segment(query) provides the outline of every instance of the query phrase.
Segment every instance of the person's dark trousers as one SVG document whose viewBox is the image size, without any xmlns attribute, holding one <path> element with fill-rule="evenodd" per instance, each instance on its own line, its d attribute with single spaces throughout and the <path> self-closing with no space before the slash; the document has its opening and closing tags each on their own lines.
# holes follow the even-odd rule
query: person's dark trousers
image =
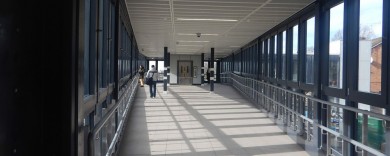
<svg viewBox="0 0 390 156">
<path fill-rule="evenodd" d="M 149 86 L 150 90 L 150 97 L 156 97 L 156 81 L 152 81 L 152 84 Z"/>
</svg>

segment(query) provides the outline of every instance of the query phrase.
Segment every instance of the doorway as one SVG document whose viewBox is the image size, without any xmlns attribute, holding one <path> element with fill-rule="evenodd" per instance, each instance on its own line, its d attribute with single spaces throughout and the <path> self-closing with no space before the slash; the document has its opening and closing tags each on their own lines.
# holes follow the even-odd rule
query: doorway
<svg viewBox="0 0 390 156">
<path fill-rule="evenodd" d="M 181 85 L 192 85 L 193 81 L 192 74 L 192 61 L 178 61 L 178 84 Z"/>
</svg>

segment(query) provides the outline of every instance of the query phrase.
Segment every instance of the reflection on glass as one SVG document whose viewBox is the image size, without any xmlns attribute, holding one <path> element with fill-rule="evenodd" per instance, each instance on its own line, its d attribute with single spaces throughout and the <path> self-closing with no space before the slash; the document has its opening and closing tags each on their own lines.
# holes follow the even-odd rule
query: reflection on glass
<svg viewBox="0 0 390 156">
<path fill-rule="evenodd" d="M 327 107 L 330 108 L 330 111 L 328 111 L 328 117 L 329 121 L 328 123 L 328 127 L 333 130 L 340 133 L 341 134 L 343 134 L 343 109 L 337 107 L 329 106 Z M 342 142 L 339 142 L 335 136 L 331 135 L 329 136 L 331 148 L 336 151 L 340 153 L 342 153 Z M 340 98 L 332 97 L 328 97 L 328 101 L 334 103 L 336 103 L 341 105 L 345 105 L 345 100 Z"/>
<path fill-rule="evenodd" d="M 84 24 L 84 30 L 85 28 L 84 35 L 84 44 L 85 42 L 84 49 L 84 72 L 83 70 L 84 76 L 84 95 L 86 96 L 90 94 L 90 61 L 89 63 L 90 57 L 90 43 L 89 45 L 90 38 L 89 34 L 90 22 L 90 11 L 85 11 L 84 16 L 85 17 Z M 90 4 L 90 2 L 89 1 L 85 1 L 85 10 L 89 10 Z"/>
<path fill-rule="evenodd" d="M 342 3 L 330 9 L 330 23 L 329 40 L 330 38 L 329 47 L 329 85 L 330 87 L 341 88 L 342 86 L 342 81 L 343 59 L 343 24 L 344 4 Z"/>
<path fill-rule="evenodd" d="M 305 98 L 304 101 L 304 116 L 309 117 L 307 118 L 313 119 L 314 110 L 313 103 L 315 103 L 311 100 L 307 98 Z M 313 125 L 308 122 L 304 122 L 304 130 L 305 134 L 303 136 L 306 138 L 304 139 L 309 139 L 307 138 L 306 137 L 307 133 L 312 134 L 313 134 L 312 130 L 313 130 L 312 126 Z M 312 97 L 313 95 L 314 94 L 310 91 L 304 93 L 306 94 L 304 95 Z M 307 125 L 308 124 L 310 125 Z"/>
<path fill-rule="evenodd" d="M 271 66 L 270 52 L 271 54 L 270 49 L 270 43 L 271 39 L 267 39 L 267 64 L 268 62 L 267 71 L 267 76 L 270 77 L 271 77 L 271 72 L 272 74 L 271 69 L 272 71 Z"/>
<path fill-rule="evenodd" d="M 358 80 L 358 91 L 369 92 L 379 94 L 381 93 L 381 89 L 382 57 L 382 26 L 383 4 L 383 0 L 360 0 L 360 15 L 359 19 L 360 23 L 359 40 L 359 60 L 358 64 L 359 69 Z"/>
<path fill-rule="evenodd" d="M 274 38 L 274 64 L 273 62 L 274 68 L 273 66 L 274 70 L 273 68 L 273 75 L 275 79 L 277 76 L 276 72 L 277 74 L 277 35 L 275 35 Z"/>
<path fill-rule="evenodd" d="M 216 73 L 218 73 L 217 62 L 214 62 L 214 79 L 212 80 L 217 81 L 216 78 Z"/>
<path fill-rule="evenodd" d="M 282 33 L 283 38 L 282 45 L 283 43 L 282 48 L 282 79 L 285 80 L 286 78 L 286 31 L 283 31 L 283 35 Z"/>
<path fill-rule="evenodd" d="M 264 63 L 266 59 L 265 56 L 265 42 L 267 41 L 263 41 L 262 44 L 262 53 L 261 51 L 262 59 L 261 61 L 263 62 L 261 63 L 262 65 L 262 69 L 261 70 L 263 75 L 265 76 L 266 73 L 265 72 L 266 67 L 265 69 L 265 63 Z"/>
<path fill-rule="evenodd" d="M 203 72 L 204 76 L 203 78 L 205 79 L 203 80 L 207 82 L 208 81 L 207 76 L 208 78 L 208 71 L 207 73 L 208 69 L 208 61 L 205 61 L 204 64 L 204 72 L 203 70 L 204 74 Z M 240 56 L 239 54 L 238 56 Z M 236 71 L 238 71 L 237 69 Z"/>
<path fill-rule="evenodd" d="M 292 65 L 292 79 L 293 81 L 297 81 L 298 79 L 298 25 L 297 25 L 293 27 L 293 54 L 292 58 L 293 56 Z"/>
<path fill-rule="evenodd" d="M 315 83 L 314 82 L 314 46 L 315 28 L 315 17 L 313 17 L 308 20 L 307 21 L 306 47 L 306 83 L 311 84 Z"/>
<path fill-rule="evenodd" d="M 368 145 L 369 146 L 382 152 L 386 151 L 385 150 L 385 130 L 386 130 L 385 126 L 385 122 L 384 120 L 369 116 L 367 116 L 367 124 L 364 124 L 363 119 L 364 118 L 363 114 L 359 113 L 358 112 L 357 129 L 357 138 L 359 142 L 363 142 L 362 137 L 362 130 L 365 126 L 367 129 L 367 139 L 364 144 Z M 365 110 L 376 113 L 385 115 L 386 109 L 381 108 L 372 106 L 365 104 L 359 103 L 358 106 L 359 109 Z"/>
</svg>

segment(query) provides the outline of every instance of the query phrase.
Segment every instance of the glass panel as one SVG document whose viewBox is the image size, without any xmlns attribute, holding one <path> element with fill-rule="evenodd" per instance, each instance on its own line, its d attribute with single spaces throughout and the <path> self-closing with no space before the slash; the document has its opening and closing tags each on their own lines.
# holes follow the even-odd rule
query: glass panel
<svg viewBox="0 0 390 156">
<path fill-rule="evenodd" d="M 363 114 L 359 113 L 358 112 L 357 129 L 357 137 L 358 141 L 362 143 L 380 151 L 384 153 L 386 145 L 385 147 L 386 142 L 385 137 L 386 134 L 385 121 L 381 119 L 367 115 L 368 116 L 363 116 Z M 359 109 L 365 110 L 376 113 L 385 115 L 386 109 L 372 106 L 365 104 L 359 103 L 358 106 Z M 366 134 L 362 134 L 363 128 L 366 129 Z M 366 140 L 362 140 L 362 136 L 366 136 Z M 364 118 L 367 117 L 365 122 Z"/>
<path fill-rule="evenodd" d="M 307 21 L 306 41 L 306 83 L 311 84 L 315 83 L 314 82 L 314 46 L 315 28 L 315 17 L 313 17 L 308 20 Z"/>
<path fill-rule="evenodd" d="M 270 43 L 271 39 L 267 39 L 267 76 L 270 77 L 271 77 L 271 70 L 272 70 L 271 66 L 271 62 L 270 55 L 271 55 L 270 48 Z"/>
<path fill-rule="evenodd" d="M 314 103 L 315 102 L 307 98 L 304 98 L 304 112 L 303 112 L 305 116 L 311 119 L 313 119 L 314 109 L 313 105 Z M 307 134 L 313 134 L 313 125 L 308 122 L 304 122 L 304 133 L 306 133 L 302 136 L 306 139 L 308 139 L 307 136 Z M 310 91 L 306 92 L 304 92 L 306 96 L 308 96 L 313 97 L 313 93 Z"/>
<path fill-rule="evenodd" d="M 205 61 L 204 64 L 204 81 L 208 81 L 207 76 L 208 78 L 207 74 L 208 76 L 208 71 L 207 73 L 208 69 L 208 61 Z M 240 56 L 239 54 L 238 56 Z M 238 71 L 237 69 L 236 71 Z"/>
<path fill-rule="evenodd" d="M 110 54 L 110 82 L 113 83 L 114 81 L 114 72 L 115 68 L 114 67 L 115 63 L 114 62 L 115 46 L 116 44 L 114 39 L 115 37 L 115 26 L 116 28 L 115 21 L 115 6 L 112 2 L 111 5 L 111 19 L 110 17 L 111 22 L 110 41 L 110 45 L 111 49 Z"/>
<path fill-rule="evenodd" d="M 274 38 L 274 50 L 273 55 L 274 53 L 273 66 L 273 77 L 276 78 L 277 78 L 277 73 L 276 75 L 277 71 L 277 35 L 275 35 Z"/>
<path fill-rule="evenodd" d="M 286 31 L 283 31 L 283 39 L 282 43 L 283 41 L 282 45 L 283 43 L 282 48 L 282 79 L 285 80 L 286 78 Z"/>
<path fill-rule="evenodd" d="M 329 118 L 328 127 L 331 129 L 342 134 L 343 134 L 343 109 L 341 108 L 336 107 L 332 106 L 328 106 L 329 109 L 330 107 L 330 111 L 328 111 L 328 120 Z M 332 150 L 342 154 L 342 142 L 341 142 L 333 135 L 329 135 L 330 147 L 331 145 Z M 328 101 L 334 103 L 336 103 L 341 105 L 345 105 L 345 100 L 340 98 L 332 97 L 328 97 Z"/>
<path fill-rule="evenodd" d="M 297 25 L 293 27 L 293 50 L 292 55 L 293 53 L 292 58 L 293 56 L 292 61 L 292 80 L 294 81 L 298 81 L 298 25 Z"/>
<path fill-rule="evenodd" d="M 148 69 L 149 71 L 152 67 L 151 68 L 152 65 L 156 66 L 156 61 L 155 60 L 151 60 L 150 62 L 149 60 L 149 69 Z"/>
<path fill-rule="evenodd" d="M 342 81 L 343 59 L 343 24 L 344 4 L 342 3 L 330 9 L 330 29 L 329 36 L 330 40 L 329 45 L 329 86 L 331 87 L 338 88 L 342 88 Z"/>
<path fill-rule="evenodd" d="M 98 21 L 98 29 L 102 31 L 98 31 L 98 87 L 101 88 L 103 87 L 103 59 L 104 61 L 103 56 L 103 42 L 104 44 L 103 38 L 103 28 L 104 30 L 103 21 L 103 9 L 104 3 L 103 5 L 103 0 L 99 0 L 99 4 Z"/>
<path fill-rule="evenodd" d="M 216 79 L 216 74 L 218 73 L 217 62 L 214 62 L 214 81 L 218 81 Z"/>
<path fill-rule="evenodd" d="M 90 61 L 89 63 L 90 57 L 90 43 L 89 45 L 90 40 L 89 35 L 90 29 L 90 0 L 86 0 L 85 3 L 85 11 L 84 30 L 84 70 L 84 95 L 89 95 L 90 93 L 90 71 Z"/>
<path fill-rule="evenodd" d="M 263 41 L 262 44 L 262 73 L 265 77 L 265 63 L 264 63 L 266 59 L 265 56 L 265 42 L 267 41 Z"/>
<path fill-rule="evenodd" d="M 359 69 L 358 80 L 358 91 L 369 92 L 379 94 L 381 93 L 381 89 L 382 57 L 382 26 L 383 4 L 383 0 L 360 0 L 360 21 L 359 44 L 359 60 L 358 65 Z"/>
<path fill-rule="evenodd" d="M 164 73 L 164 61 L 158 61 L 158 69 L 157 70 L 159 75 L 158 76 L 158 81 L 163 81 Z"/>
</svg>

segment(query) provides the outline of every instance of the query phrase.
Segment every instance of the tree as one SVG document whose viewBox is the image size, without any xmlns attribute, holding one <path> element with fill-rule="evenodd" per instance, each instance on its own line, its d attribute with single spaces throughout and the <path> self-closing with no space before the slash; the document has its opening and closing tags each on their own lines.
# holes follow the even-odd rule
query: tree
<svg viewBox="0 0 390 156">
<path fill-rule="evenodd" d="M 359 31 L 359 39 L 362 40 L 370 40 L 376 37 L 375 33 L 372 27 L 367 25 L 363 26 L 360 26 Z M 343 40 L 343 32 L 342 30 L 338 30 L 333 36 L 331 40 L 331 41 L 342 40 Z"/>
<path fill-rule="evenodd" d="M 332 41 L 343 40 L 343 32 L 341 29 L 337 31 L 332 38 L 331 42 Z"/>
<path fill-rule="evenodd" d="M 367 39 L 370 40 L 374 38 L 375 38 L 376 35 L 375 34 L 372 28 L 372 27 L 365 25 L 366 26 L 361 27 L 363 26 L 360 26 L 359 35 L 359 39 L 363 40 Z"/>
</svg>

